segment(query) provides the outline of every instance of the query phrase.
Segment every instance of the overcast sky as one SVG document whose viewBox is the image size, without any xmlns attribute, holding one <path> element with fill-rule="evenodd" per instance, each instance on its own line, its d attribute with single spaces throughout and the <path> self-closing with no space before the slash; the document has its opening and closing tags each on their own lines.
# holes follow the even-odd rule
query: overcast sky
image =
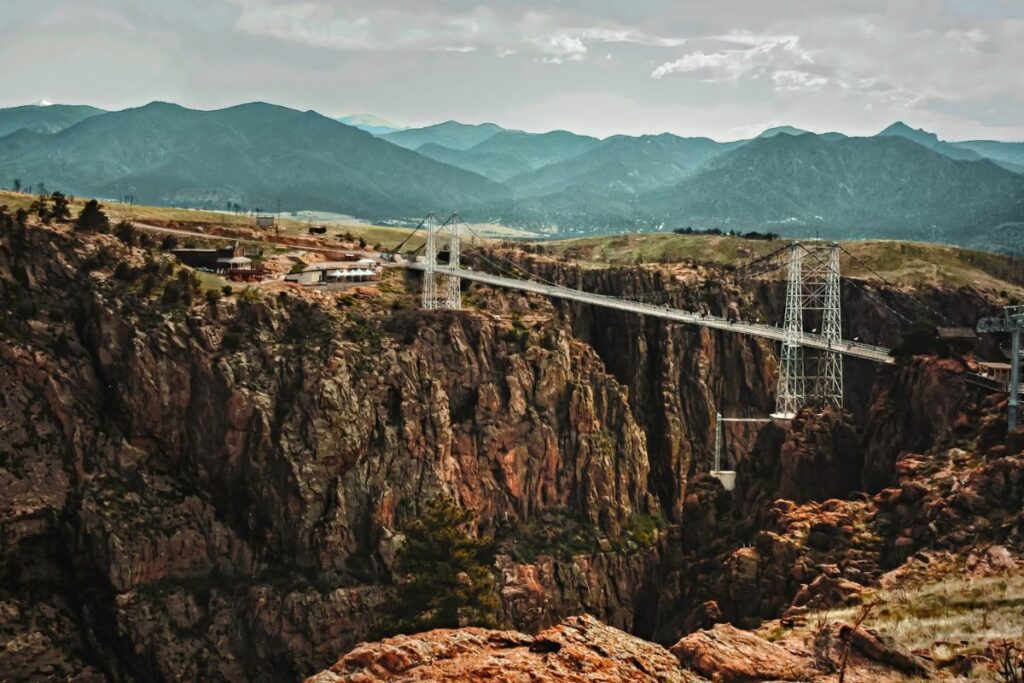
<svg viewBox="0 0 1024 683">
<path fill-rule="evenodd" d="M 743 137 L 783 123 L 818 131 L 873 134 L 896 119 L 934 131 L 946 139 L 982 138 L 1024 140 L 1024 0 L 600 0 L 476 2 L 465 0 L 0 0 L 0 107 L 45 100 L 120 109 L 161 99 L 203 109 L 261 100 L 333 115 L 372 113 L 399 124 L 422 125 L 452 119 L 540 131 L 560 128 L 597 135 L 669 132 L 726 139 Z"/>
</svg>

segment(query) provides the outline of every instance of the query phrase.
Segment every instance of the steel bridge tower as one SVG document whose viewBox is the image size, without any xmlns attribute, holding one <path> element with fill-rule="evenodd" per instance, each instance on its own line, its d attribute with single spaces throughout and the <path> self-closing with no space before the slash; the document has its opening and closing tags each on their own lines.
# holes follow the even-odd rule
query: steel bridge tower
<svg viewBox="0 0 1024 683">
<path fill-rule="evenodd" d="M 805 315 L 809 312 L 812 320 L 820 323 L 819 332 L 830 348 L 816 350 L 813 355 L 813 374 L 807 377 L 810 383 L 809 396 L 816 407 L 832 406 L 841 408 L 843 404 L 843 366 L 842 357 L 838 350 L 841 339 L 841 313 L 839 247 L 834 242 L 825 247 L 809 249 L 804 259 L 803 272 L 804 285 L 803 294 L 803 306 Z"/>
<path fill-rule="evenodd" d="M 792 418 L 805 402 L 805 383 L 803 349 L 800 343 L 803 331 L 802 278 L 802 264 L 804 249 L 798 242 L 789 247 L 785 313 L 783 326 L 784 334 L 781 350 L 776 402 L 776 411 L 772 418 L 784 420 Z"/>
<path fill-rule="evenodd" d="M 835 242 L 825 245 L 809 247 L 798 242 L 789 247 L 784 334 L 781 350 L 776 410 L 772 417 L 777 420 L 789 420 L 805 405 L 843 407 L 843 367 L 842 356 L 838 350 L 841 339 L 841 307 L 839 247 Z M 805 323 L 820 324 L 820 334 L 829 344 L 829 348 L 808 354 L 802 344 Z"/>
<path fill-rule="evenodd" d="M 424 259 L 422 299 L 422 307 L 426 309 L 444 309 L 455 310 L 461 308 L 461 280 L 457 275 L 444 273 L 445 268 L 438 270 L 437 258 L 439 249 L 447 247 L 449 255 L 447 268 L 458 269 L 460 262 L 460 229 L 461 217 L 455 212 L 443 224 L 438 225 L 432 213 L 425 218 L 423 226 L 426 230 L 426 239 Z"/>
</svg>

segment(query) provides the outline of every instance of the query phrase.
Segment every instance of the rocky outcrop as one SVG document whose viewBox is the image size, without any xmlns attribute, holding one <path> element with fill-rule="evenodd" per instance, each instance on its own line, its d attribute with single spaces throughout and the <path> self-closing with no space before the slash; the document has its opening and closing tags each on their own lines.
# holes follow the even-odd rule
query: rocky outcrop
<svg viewBox="0 0 1024 683">
<path fill-rule="evenodd" d="M 720 624 L 709 630 L 697 632 L 682 639 L 671 648 L 671 652 L 686 666 L 710 678 L 727 683 L 768 680 L 791 681 L 807 680 L 812 672 L 805 660 L 776 645 L 748 632 L 739 630 L 727 624 Z"/>
<path fill-rule="evenodd" d="M 696 683 L 704 679 L 681 668 L 675 658 L 660 646 L 643 641 L 605 625 L 589 615 L 571 618 L 532 637 L 521 633 L 479 629 L 439 630 L 408 636 L 399 636 L 374 643 L 362 644 L 343 657 L 331 668 L 308 679 L 307 683 L 354 683 L 430 681 L 506 681 L 510 683 L 541 681 L 573 683 L 602 682 Z"/>
</svg>

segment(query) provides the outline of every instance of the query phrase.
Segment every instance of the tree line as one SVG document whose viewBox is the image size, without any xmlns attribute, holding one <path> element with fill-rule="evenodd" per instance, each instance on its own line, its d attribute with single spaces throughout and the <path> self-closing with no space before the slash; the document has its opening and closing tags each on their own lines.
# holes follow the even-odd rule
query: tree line
<svg viewBox="0 0 1024 683">
<path fill-rule="evenodd" d="M 16 211 L 15 216 L 18 222 L 24 224 L 30 216 L 34 216 L 47 226 L 56 223 L 67 223 L 71 218 L 71 203 L 72 199 L 60 192 L 54 192 L 49 195 L 39 195 L 27 208 L 21 207 Z M 110 220 L 97 199 L 91 199 L 84 204 L 74 222 L 76 228 L 83 231 L 106 233 L 110 233 Z M 116 227 L 131 226 L 127 221 L 123 221 Z"/>
<path fill-rule="evenodd" d="M 724 231 L 716 228 L 706 229 L 696 229 L 688 226 L 684 228 L 677 228 L 673 230 L 673 234 L 684 235 L 701 235 L 724 236 L 736 237 L 744 239 L 772 241 L 780 237 L 778 233 L 753 231 L 743 232 L 735 230 L 728 230 Z"/>
</svg>

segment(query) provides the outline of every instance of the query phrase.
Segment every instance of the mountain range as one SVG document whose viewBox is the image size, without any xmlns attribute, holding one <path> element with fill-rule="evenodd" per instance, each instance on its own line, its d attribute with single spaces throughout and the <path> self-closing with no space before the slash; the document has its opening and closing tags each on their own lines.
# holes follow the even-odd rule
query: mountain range
<svg viewBox="0 0 1024 683">
<path fill-rule="evenodd" d="M 815 134 L 789 126 L 773 128 L 754 139 L 725 142 L 672 135 L 614 136 L 602 140 L 565 131 L 538 133 L 450 121 L 428 127 L 403 129 L 370 115 L 334 118 L 263 103 L 252 103 L 215 111 L 198 111 L 167 103 L 114 112 L 75 106 L 28 106 L 0 110 L 0 184 L 21 178 L 25 187 L 43 181 L 48 188 L 107 198 L 130 194 L 139 202 L 220 209 L 230 202 L 246 206 L 331 211 L 376 220 L 410 220 L 429 211 L 459 210 L 470 222 L 499 222 L 560 236 L 631 231 L 660 231 L 683 227 L 773 231 L 786 235 L 834 238 L 885 237 L 938 241 L 1016 253 L 1024 250 L 1024 143 L 984 141 L 949 142 L 899 121 L 872 137 L 849 137 L 840 133 Z"/>
<path fill-rule="evenodd" d="M 231 202 L 250 207 L 276 207 L 278 199 L 283 210 L 317 209 L 376 219 L 414 216 L 441 197 L 460 204 L 479 204 L 505 195 L 504 187 L 476 174 L 441 163 L 314 112 L 303 112 L 259 102 L 213 111 L 198 111 L 159 101 L 143 107 L 89 117 L 58 132 L 43 135 L 24 128 L 0 139 L 0 178 L 22 178 L 26 184 L 44 180 L 47 187 L 79 195 L 110 197 L 132 194 L 138 202 L 193 207 L 222 208 Z"/>
<path fill-rule="evenodd" d="M 22 129 L 38 133 L 55 133 L 93 116 L 104 113 L 101 109 L 87 106 L 73 105 L 34 104 L 30 105 L 0 109 L 0 138 Z"/>
<path fill-rule="evenodd" d="M 336 120 L 344 124 L 355 127 L 375 135 L 380 135 L 406 129 L 403 127 L 392 123 L 375 115 L 365 114 L 359 115 L 351 115 L 339 117 Z"/>
</svg>

